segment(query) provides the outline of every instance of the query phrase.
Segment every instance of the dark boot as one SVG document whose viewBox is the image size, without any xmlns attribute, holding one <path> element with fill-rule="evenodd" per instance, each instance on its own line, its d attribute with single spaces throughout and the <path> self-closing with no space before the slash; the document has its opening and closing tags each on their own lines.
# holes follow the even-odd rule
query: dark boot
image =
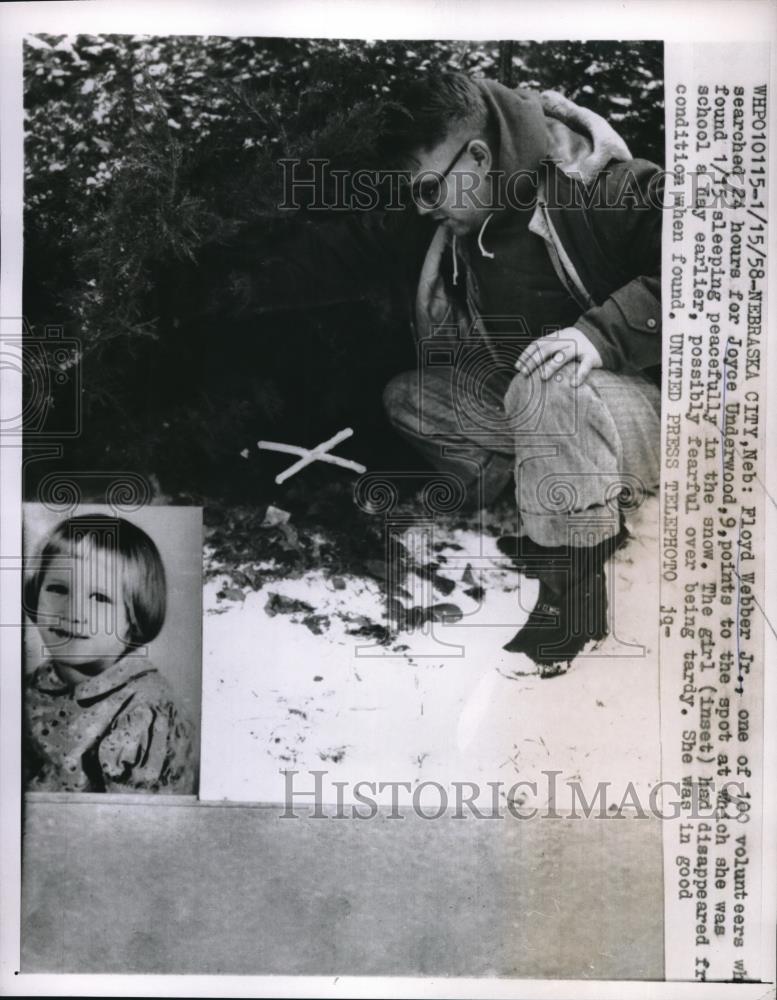
<svg viewBox="0 0 777 1000">
<path fill-rule="evenodd" d="M 514 566 L 527 578 L 542 578 L 556 568 L 562 568 L 570 563 L 571 547 L 566 545 L 550 547 L 537 544 L 527 536 L 513 535 L 505 535 L 498 538 L 496 544 L 500 552 L 512 560 Z M 605 547 L 611 547 L 610 554 L 624 546 L 632 536 L 622 522 L 619 533 L 602 543 Z"/>
<path fill-rule="evenodd" d="M 605 563 L 629 537 L 624 526 L 617 535 L 589 548 L 563 547 L 545 548 L 529 542 L 519 557 L 525 566 L 530 553 L 531 574 L 540 579 L 538 600 L 525 625 L 504 648 L 511 652 L 524 653 L 542 667 L 568 663 L 580 653 L 589 641 L 597 641 L 608 635 Z"/>
</svg>

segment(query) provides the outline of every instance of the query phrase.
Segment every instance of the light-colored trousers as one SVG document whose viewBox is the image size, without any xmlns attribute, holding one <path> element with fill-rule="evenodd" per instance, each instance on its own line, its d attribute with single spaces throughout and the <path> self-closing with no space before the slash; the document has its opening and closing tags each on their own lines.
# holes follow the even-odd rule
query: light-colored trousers
<svg viewBox="0 0 777 1000">
<path fill-rule="evenodd" d="M 578 366 L 570 364 L 548 380 L 516 373 L 505 390 L 480 379 L 477 372 L 426 366 L 394 377 L 384 391 L 384 403 L 391 423 L 424 455 L 434 469 L 458 474 L 472 503 L 485 507 L 504 490 L 513 474 L 519 519 L 515 530 L 542 546 L 592 545 L 618 532 L 620 511 L 636 506 L 660 484 L 660 390 L 644 377 L 594 369 L 581 387 L 572 386 L 570 379 Z"/>
</svg>

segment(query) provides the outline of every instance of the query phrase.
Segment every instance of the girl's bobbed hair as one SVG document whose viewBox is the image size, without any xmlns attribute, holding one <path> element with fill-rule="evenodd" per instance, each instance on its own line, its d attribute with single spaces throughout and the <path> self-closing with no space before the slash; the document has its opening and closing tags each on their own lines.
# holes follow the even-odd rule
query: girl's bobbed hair
<svg viewBox="0 0 777 1000">
<path fill-rule="evenodd" d="M 141 528 L 125 519 L 107 514 L 82 514 L 67 519 L 59 523 L 45 539 L 36 562 L 35 572 L 26 580 L 24 598 L 25 610 L 33 622 L 37 622 L 38 600 L 43 581 L 54 560 L 70 554 L 76 545 L 88 545 L 99 551 L 105 551 L 114 556 L 129 626 L 128 645 L 135 647 L 146 645 L 158 636 L 164 623 L 166 611 L 166 577 L 164 567 L 156 544 Z"/>
</svg>

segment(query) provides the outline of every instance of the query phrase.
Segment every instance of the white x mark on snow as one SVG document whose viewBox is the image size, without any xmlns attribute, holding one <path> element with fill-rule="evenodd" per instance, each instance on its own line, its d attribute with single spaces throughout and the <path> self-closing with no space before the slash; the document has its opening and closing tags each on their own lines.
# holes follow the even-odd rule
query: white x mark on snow
<svg viewBox="0 0 777 1000">
<path fill-rule="evenodd" d="M 331 454 L 330 451 L 340 443 L 353 435 L 353 429 L 345 428 L 326 441 L 311 449 L 269 441 L 258 441 L 256 446 L 260 449 L 286 453 L 301 456 L 299 460 L 275 477 L 275 482 L 279 485 L 308 465 L 315 461 L 322 461 L 355 471 L 360 474 L 366 472 L 366 467 L 359 463 Z"/>
</svg>

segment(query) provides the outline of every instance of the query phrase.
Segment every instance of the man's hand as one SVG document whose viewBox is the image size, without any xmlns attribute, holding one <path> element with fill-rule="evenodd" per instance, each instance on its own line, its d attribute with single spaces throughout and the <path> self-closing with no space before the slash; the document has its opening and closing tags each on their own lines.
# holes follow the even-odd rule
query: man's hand
<svg viewBox="0 0 777 1000">
<path fill-rule="evenodd" d="M 514 366 L 518 371 L 527 376 L 539 368 L 541 379 L 546 380 L 568 363 L 574 361 L 578 361 L 578 368 L 571 380 L 572 386 L 579 386 L 585 381 L 592 369 L 602 367 L 602 359 L 597 349 L 581 331 L 574 327 L 569 327 L 561 330 L 556 334 L 545 336 L 535 341 L 524 350 Z"/>
</svg>

